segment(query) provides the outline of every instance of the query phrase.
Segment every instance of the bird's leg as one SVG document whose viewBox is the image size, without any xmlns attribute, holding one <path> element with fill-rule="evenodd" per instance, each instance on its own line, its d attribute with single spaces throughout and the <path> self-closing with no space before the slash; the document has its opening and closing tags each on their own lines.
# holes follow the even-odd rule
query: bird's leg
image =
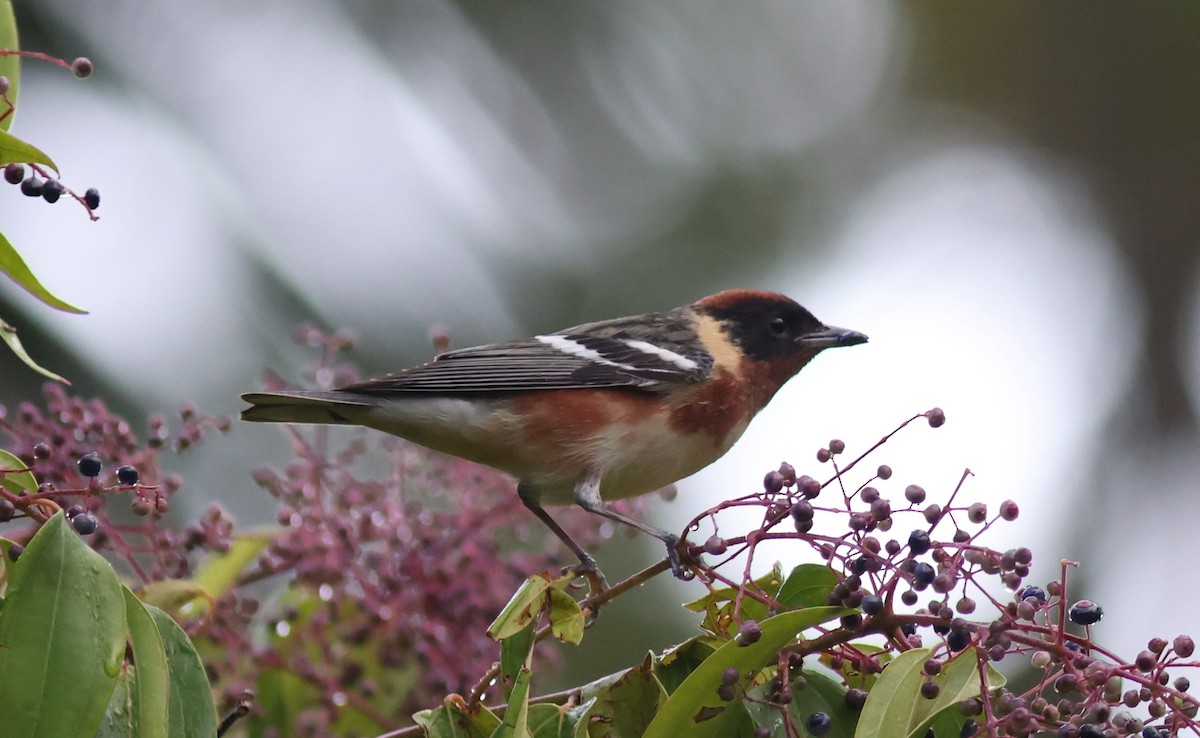
<svg viewBox="0 0 1200 738">
<path fill-rule="evenodd" d="M 572 572 L 587 579 L 589 587 L 589 596 L 595 596 L 608 589 L 608 584 L 595 559 L 575 541 L 571 537 L 542 507 L 535 492 L 524 485 L 518 484 L 518 494 L 523 504 L 531 512 L 548 528 L 579 558 L 580 564 L 572 568 Z"/>
<path fill-rule="evenodd" d="M 575 485 L 574 494 L 576 503 L 585 510 L 634 528 L 659 539 L 666 545 L 667 559 L 674 577 L 683 580 L 689 580 L 695 577 L 680 551 L 680 537 L 646 524 L 613 510 L 604 502 L 599 493 L 600 479 L 599 474 L 588 474 Z"/>
</svg>

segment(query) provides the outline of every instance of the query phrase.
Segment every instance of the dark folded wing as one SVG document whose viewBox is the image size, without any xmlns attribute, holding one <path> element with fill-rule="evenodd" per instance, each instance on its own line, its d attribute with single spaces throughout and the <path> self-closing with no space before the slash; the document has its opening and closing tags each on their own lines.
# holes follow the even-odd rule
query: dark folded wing
<svg viewBox="0 0 1200 738">
<path fill-rule="evenodd" d="M 709 375 L 713 360 L 696 342 L 678 332 L 657 335 L 658 340 L 669 334 L 670 340 L 643 341 L 620 320 L 588 325 L 554 334 L 454 351 L 441 355 L 431 362 L 387 377 L 343 388 L 347 391 L 364 394 L 412 393 L 463 394 L 530 390 L 608 387 L 627 387 L 653 391 L 678 383 L 697 382 Z"/>
</svg>

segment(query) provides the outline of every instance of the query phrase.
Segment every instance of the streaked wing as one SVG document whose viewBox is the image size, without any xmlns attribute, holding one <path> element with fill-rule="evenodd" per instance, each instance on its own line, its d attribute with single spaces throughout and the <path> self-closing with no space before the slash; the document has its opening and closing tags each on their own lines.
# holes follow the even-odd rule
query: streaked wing
<svg viewBox="0 0 1200 738">
<path fill-rule="evenodd" d="M 463 394 L 548 389 L 624 387 L 653 391 L 671 384 L 695 382 L 707 377 L 712 365 L 712 358 L 702 350 L 679 315 L 669 313 L 642 317 L 633 323 L 630 318 L 594 323 L 543 336 L 449 352 L 424 365 L 382 378 L 342 388 L 346 391 L 364 394 L 413 393 Z M 647 319 L 660 322 L 665 330 L 655 331 L 655 344 L 636 338 L 646 331 Z"/>
</svg>

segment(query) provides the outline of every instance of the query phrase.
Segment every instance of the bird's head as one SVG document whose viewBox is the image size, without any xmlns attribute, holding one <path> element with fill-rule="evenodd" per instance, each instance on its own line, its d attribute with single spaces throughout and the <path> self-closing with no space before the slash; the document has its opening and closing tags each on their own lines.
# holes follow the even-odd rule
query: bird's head
<svg viewBox="0 0 1200 738">
<path fill-rule="evenodd" d="M 798 303 L 781 294 L 754 290 L 728 290 L 702 299 L 692 306 L 698 314 L 714 321 L 726 338 L 737 350 L 740 364 L 745 362 L 772 384 L 771 394 L 824 349 L 865 343 L 869 339 L 861 332 L 825 325 Z"/>
</svg>

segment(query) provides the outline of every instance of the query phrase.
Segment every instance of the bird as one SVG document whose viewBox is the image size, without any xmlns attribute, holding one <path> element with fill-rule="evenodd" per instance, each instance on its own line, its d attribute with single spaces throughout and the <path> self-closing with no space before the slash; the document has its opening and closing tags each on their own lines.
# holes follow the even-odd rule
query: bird
<svg viewBox="0 0 1200 738">
<path fill-rule="evenodd" d="M 671 310 L 592 322 L 528 338 L 447 351 L 427 363 L 379 378 L 329 390 L 296 390 L 244 393 L 243 422 L 364 426 L 397 436 L 425 447 L 498 469 L 516 478 L 518 499 L 580 560 L 574 573 L 587 577 L 593 591 L 607 586 L 595 560 L 548 514 L 542 505 L 572 504 L 663 541 L 671 570 L 679 579 L 693 576 L 679 537 L 611 509 L 606 502 L 643 495 L 689 476 L 724 456 L 781 387 L 824 349 L 866 343 L 864 333 L 825 325 L 798 303 L 780 293 L 732 288 Z"/>
</svg>

